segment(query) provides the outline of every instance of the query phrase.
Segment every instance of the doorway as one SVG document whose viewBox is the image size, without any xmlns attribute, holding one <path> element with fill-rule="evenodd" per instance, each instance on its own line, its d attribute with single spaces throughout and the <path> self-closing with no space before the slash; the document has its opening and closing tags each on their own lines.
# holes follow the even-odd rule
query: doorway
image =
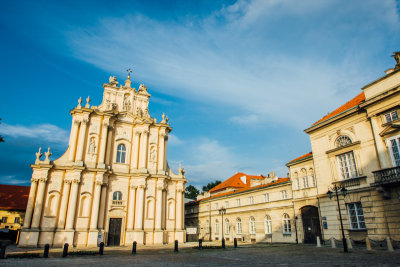
<svg viewBox="0 0 400 267">
<path fill-rule="evenodd" d="M 121 227 L 122 222 L 122 218 L 110 218 L 109 225 L 109 230 L 107 244 L 109 246 L 120 246 Z"/>
<path fill-rule="evenodd" d="M 320 239 L 321 237 L 321 232 L 320 225 L 318 208 L 313 206 L 306 206 L 301 209 L 302 220 L 304 235 L 304 243 L 316 243 L 317 241 L 317 235 Z"/>
</svg>

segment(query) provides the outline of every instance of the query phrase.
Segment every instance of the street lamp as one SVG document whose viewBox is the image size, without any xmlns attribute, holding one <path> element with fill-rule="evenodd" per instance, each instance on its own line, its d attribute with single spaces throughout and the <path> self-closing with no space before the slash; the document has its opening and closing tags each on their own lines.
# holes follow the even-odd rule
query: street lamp
<svg viewBox="0 0 400 267">
<path fill-rule="evenodd" d="M 226 215 L 226 209 L 223 207 L 219 209 L 219 214 L 222 215 L 222 223 L 221 221 L 222 225 L 222 240 L 224 240 L 224 221 L 223 217 L 225 213 Z"/>
<path fill-rule="evenodd" d="M 337 186 L 335 183 L 333 188 L 331 185 L 327 193 L 330 199 L 332 199 L 334 193 L 336 194 L 337 202 L 339 213 L 340 222 L 341 226 L 342 238 L 344 252 L 346 252 L 347 254 L 348 250 L 346 240 L 344 233 L 343 224 L 340 206 L 339 201 L 339 192 L 345 197 L 347 193 L 347 189 L 343 186 L 337 187 Z"/>
</svg>

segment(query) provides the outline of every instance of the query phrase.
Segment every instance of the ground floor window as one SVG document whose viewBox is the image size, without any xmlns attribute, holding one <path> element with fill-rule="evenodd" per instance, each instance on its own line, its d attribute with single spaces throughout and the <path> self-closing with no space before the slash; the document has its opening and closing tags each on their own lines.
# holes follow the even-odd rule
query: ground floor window
<svg viewBox="0 0 400 267">
<path fill-rule="evenodd" d="M 291 226 L 290 217 L 289 215 L 285 213 L 283 216 L 282 220 L 283 228 L 283 233 L 286 234 L 291 234 Z"/>
<path fill-rule="evenodd" d="M 254 217 L 251 217 L 250 220 L 250 226 L 249 224 L 250 228 L 250 234 L 255 234 L 256 232 L 255 221 Z"/>
<path fill-rule="evenodd" d="M 362 207 L 361 202 L 357 202 L 355 203 L 348 203 L 347 206 L 348 211 L 350 220 L 350 225 L 352 229 L 364 229 L 366 228 L 364 220 L 363 210 Z"/>
<path fill-rule="evenodd" d="M 268 214 L 265 218 L 264 224 L 265 228 L 265 234 L 271 234 L 272 232 L 271 222 L 271 218 Z"/>
<path fill-rule="evenodd" d="M 242 232 L 242 227 L 241 220 L 239 217 L 236 222 L 236 232 L 237 234 L 241 234 Z"/>
</svg>

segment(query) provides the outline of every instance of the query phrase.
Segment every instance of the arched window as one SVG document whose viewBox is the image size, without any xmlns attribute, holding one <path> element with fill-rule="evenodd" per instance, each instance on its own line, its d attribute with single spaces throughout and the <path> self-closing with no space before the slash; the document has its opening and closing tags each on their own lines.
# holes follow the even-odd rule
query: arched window
<svg viewBox="0 0 400 267">
<path fill-rule="evenodd" d="M 282 218 L 283 232 L 285 234 L 291 234 L 291 224 L 290 217 L 289 215 L 285 213 Z"/>
<path fill-rule="evenodd" d="M 219 223 L 218 218 L 215 222 L 215 234 L 218 235 L 219 233 Z"/>
<path fill-rule="evenodd" d="M 205 228 L 207 235 L 209 233 L 210 229 L 210 225 L 208 219 L 206 222 L 206 227 L 205 225 L 206 229 Z"/>
<path fill-rule="evenodd" d="M 124 144 L 119 144 L 117 148 L 117 155 L 116 162 L 119 163 L 125 163 L 126 153 L 126 148 Z"/>
<path fill-rule="evenodd" d="M 338 137 L 335 142 L 336 147 L 342 147 L 348 145 L 352 143 L 352 141 L 349 137 L 345 135 L 342 135 Z"/>
<path fill-rule="evenodd" d="M 225 219 L 225 234 L 228 235 L 230 234 L 230 230 L 229 221 L 228 219 Z"/>
<path fill-rule="evenodd" d="M 250 217 L 250 225 L 249 223 L 250 229 L 250 234 L 255 234 L 256 232 L 255 221 L 254 217 Z"/>
<path fill-rule="evenodd" d="M 271 217 L 268 215 L 267 214 L 264 221 L 265 233 L 266 234 L 271 234 L 272 232 L 272 226 Z"/>
<path fill-rule="evenodd" d="M 236 234 L 242 234 L 242 228 L 241 219 L 239 218 L 237 218 L 236 223 Z"/>
<path fill-rule="evenodd" d="M 122 200 L 122 193 L 119 191 L 115 191 L 113 194 L 113 200 Z"/>
</svg>

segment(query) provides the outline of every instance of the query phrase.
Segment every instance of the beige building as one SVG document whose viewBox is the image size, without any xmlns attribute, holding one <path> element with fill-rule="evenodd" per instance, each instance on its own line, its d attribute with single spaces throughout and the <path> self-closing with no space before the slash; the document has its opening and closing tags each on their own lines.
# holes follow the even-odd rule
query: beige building
<svg viewBox="0 0 400 267">
<path fill-rule="evenodd" d="M 333 186 L 346 187 L 347 195 L 340 194 L 340 202 L 344 225 L 345 235 L 354 240 L 363 240 L 367 237 L 373 240 L 380 241 L 386 238 L 400 240 L 400 207 L 399 203 L 400 181 L 400 157 L 399 153 L 400 131 L 399 109 L 400 97 L 400 53 L 396 52 L 394 56 L 397 64 L 394 69 L 387 70 L 386 75 L 363 87 L 361 93 L 353 99 L 321 119 L 304 131 L 310 135 L 316 179 L 318 197 L 325 239 L 332 237 L 341 239 L 339 218 L 336 200 L 328 198 L 327 193 L 328 189 L 332 190 Z"/>
<path fill-rule="evenodd" d="M 25 214 L 25 210 L 27 203 L 30 187 L 26 186 L 8 185 L 0 184 L 0 229 L 19 230 L 22 228 L 23 220 Z"/>
<path fill-rule="evenodd" d="M 267 176 L 253 176 L 242 173 L 238 173 L 233 176 L 203 195 L 199 195 L 197 200 L 186 204 L 185 207 L 186 229 L 195 229 L 194 239 L 201 238 L 204 240 L 221 240 L 223 236 L 227 241 L 232 241 L 236 237 L 239 241 L 258 242 L 295 242 L 296 238 L 291 185 L 289 178 L 278 178 L 272 173 Z"/>
<path fill-rule="evenodd" d="M 131 87 L 130 74 L 123 85 L 119 85 L 116 77 L 110 77 L 109 82 L 104 84 L 103 100 L 100 106 L 90 106 L 90 98 L 86 98 L 86 105 L 82 104 L 81 97 L 78 101 L 78 106 L 71 110 L 72 123 L 68 149 L 60 158 L 50 162 L 50 149 L 45 153 L 45 159 L 41 160 L 42 154 L 40 150 L 36 155 L 35 164 L 31 165 L 33 172 L 24 225 L 20 240 L 20 246 L 42 246 L 46 244 L 61 246 L 65 243 L 76 246 L 95 246 L 102 240 L 108 245 L 128 245 L 137 240 L 138 244 L 155 244 L 170 243 L 176 240 L 183 243 L 185 239 L 184 224 L 184 192 L 186 180 L 183 168 L 179 168 L 179 173 L 175 174 L 170 170 L 167 161 L 167 146 L 168 134 L 172 130 L 164 113 L 160 122 L 150 116 L 148 107 L 150 95 L 145 85 L 140 85 L 138 90 Z"/>
</svg>

